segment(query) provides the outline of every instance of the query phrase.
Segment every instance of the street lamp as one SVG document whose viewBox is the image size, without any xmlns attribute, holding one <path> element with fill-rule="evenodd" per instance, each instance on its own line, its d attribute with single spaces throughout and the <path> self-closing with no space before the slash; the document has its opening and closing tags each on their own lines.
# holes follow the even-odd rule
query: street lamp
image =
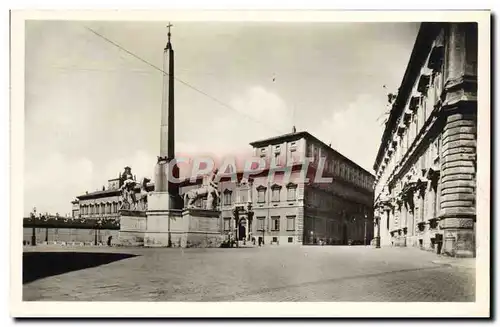
<svg viewBox="0 0 500 327">
<path fill-rule="evenodd" d="M 364 220 L 364 244 L 366 247 L 367 243 L 367 215 L 365 211 Z"/>
<path fill-rule="evenodd" d="M 94 243 L 96 247 L 98 244 L 98 232 L 101 227 L 101 223 L 102 223 L 100 219 L 98 220 L 96 220 L 95 229 L 95 238 Z"/>
<path fill-rule="evenodd" d="M 235 223 L 234 234 L 235 235 L 236 247 L 239 247 L 239 232 L 239 208 L 237 204 L 236 204 L 233 211 Z"/>
<path fill-rule="evenodd" d="M 33 227 L 32 228 L 31 244 L 32 246 L 36 246 L 36 229 L 35 225 L 36 217 L 36 207 L 33 208 L 33 213 L 31 215 Z"/>
</svg>

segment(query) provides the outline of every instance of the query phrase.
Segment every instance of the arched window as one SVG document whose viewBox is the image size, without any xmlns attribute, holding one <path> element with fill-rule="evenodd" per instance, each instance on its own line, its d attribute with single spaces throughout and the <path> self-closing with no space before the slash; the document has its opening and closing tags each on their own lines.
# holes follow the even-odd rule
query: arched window
<svg viewBox="0 0 500 327">
<path fill-rule="evenodd" d="M 296 200 L 296 196 L 297 184 L 293 183 L 289 182 L 291 183 L 288 183 L 286 187 L 287 187 L 287 201 L 294 201 Z"/>
<path fill-rule="evenodd" d="M 223 193 L 223 204 L 226 205 L 231 205 L 232 203 L 232 191 L 228 189 L 225 189 Z"/>
<path fill-rule="evenodd" d="M 266 201 L 266 196 L 265 198 L 267 188 L 261 185 L 257 187 L 257 202 L 260 203 L 265 203 Z"/>
<path fill-rule="evenodd" d="M 280 192 L 282 187 L 280 185 L 276 184 L 275 184 L 271 186 L 272 194 L 272 202 L 279 202 L 280 200 Z"/>
</svg>

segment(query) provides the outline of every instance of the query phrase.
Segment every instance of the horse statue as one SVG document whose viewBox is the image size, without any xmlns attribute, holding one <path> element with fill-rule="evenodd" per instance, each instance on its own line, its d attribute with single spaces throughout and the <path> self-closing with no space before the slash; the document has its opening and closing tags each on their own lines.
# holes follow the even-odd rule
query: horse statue
<svg viewBox="0 0 500 327">
<path fill-rule="evenodd" d="M 124 183 L 120 189 L 121 191 L 121 196 L 122 204 L 120 208 L 120 210 L 136 210 L 137 208 L 137 198 L 135 192 L 135 187 L 137 183 L 137 182 L 131 179 L 126 179 Z"/>
<path fill-rule="evenodd" d="M 196 208 L 195 204 L 198 199 L 206 198 L 207 202 L 206 209 L 211 210 L 215 210 L 218 200 L 220 196 L 218 189 L 218 184 L 215 180 L 217 170 L 215 170 L 208 179 L 208 181 L 203 183 L 201 187 L 189 191 L 184 194 L 184 204 L 186 208 Z"/>
<path fill-rule="evenodd" d="M 148 204 L 147 199 L 148 201 L 148 196 L 149 192 L 147 190 L 147 185 L 151 180 L 148 178 L 143 178 L 141 185 L 140 191 L 137 197 L 137 201 L 141 206 L 141 210 L 146 211 L 148 208 Z"/>
</svg>

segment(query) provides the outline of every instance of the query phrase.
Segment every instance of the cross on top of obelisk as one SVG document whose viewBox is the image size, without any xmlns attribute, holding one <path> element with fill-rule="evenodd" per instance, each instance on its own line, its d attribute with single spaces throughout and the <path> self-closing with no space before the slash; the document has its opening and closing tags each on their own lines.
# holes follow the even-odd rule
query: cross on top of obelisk
<svg viewBox="0 0 500 327">
<path fill-rule="evenodd" d="M 167 33 L 168 39 L 168 43 L 170 43 L 171 33 L 171 27 L 173 27 L 173 24 L 171 24 L 170 21 L 166 27 L 168 28 L 168 35 Z"/>
</svg>

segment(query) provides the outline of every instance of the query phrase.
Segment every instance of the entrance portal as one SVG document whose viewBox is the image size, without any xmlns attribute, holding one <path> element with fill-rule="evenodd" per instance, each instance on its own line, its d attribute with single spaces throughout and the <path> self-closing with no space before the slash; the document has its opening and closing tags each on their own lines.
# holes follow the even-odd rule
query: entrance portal
<svg viewBox="0 0 500 327">
<path fill-rule="evenodd" d="M 238 229 L 238 240 L 245 240 L 246 238 L 246 219 L 244 219 L 240 221 Z"/>
<path fill-rule="evenodd" d="M 342 226 L 342 245 L 346 245 L 348 244 L 347 233 L 347 224 L 344 222 Z"/>
</svg>

